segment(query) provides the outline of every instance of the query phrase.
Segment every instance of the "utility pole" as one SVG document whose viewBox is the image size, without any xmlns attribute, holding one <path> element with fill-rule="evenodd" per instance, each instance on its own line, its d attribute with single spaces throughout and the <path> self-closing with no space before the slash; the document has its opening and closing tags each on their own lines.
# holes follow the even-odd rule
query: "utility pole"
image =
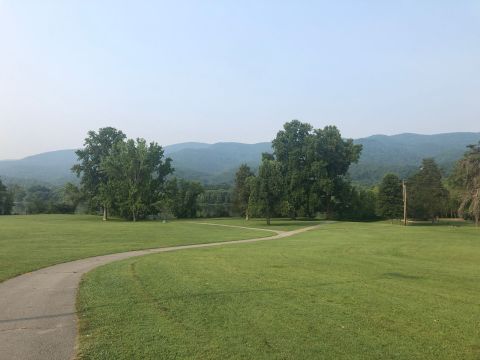
<svg viewBox="0 0 480 360">
<path fill-rule="evenodd" d="M 404 215 L 404 220 L 403 218 L 404 226 L 407 226 L 407 189 L 406 184 L 404 179 L 402 182 L 403 195 Z"/>
</svg>

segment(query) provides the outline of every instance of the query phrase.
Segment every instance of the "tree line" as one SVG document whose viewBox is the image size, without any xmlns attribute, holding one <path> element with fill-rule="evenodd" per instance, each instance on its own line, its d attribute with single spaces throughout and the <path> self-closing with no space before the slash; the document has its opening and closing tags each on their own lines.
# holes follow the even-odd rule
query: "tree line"
<svg viewBox="0 0 480 360">
<path fill-rule="evenodd" d="M 28 186 L 24 186 L 17 184 L 13 184 L 7 187 L 0 179 L 0 215 L 21 214 L 59 213 L 74 213 L 81 203 L 81 197 L 78 187 L 72 184 L 68 183 L 63 186 L 57 186 L 53 187 L 39 184 L 33 184 Z"/>
<path fill-rule="evenodd" d="M 380 184 L 368 189 L 352 185 L 347 174 L 350 165 L 357 162 L 361 152 L 361 146 L 353 144 L 352 139 L 343 139 L 336 127 L 328 126 L 323 129 L 313 129 L 311 125 L 295 120 L 286 124 L 273 141 L 273 154 L 264 154 L 256 176 L 247 165 L 242 165 L 236 173 L 234 192 L 234 205 L 238 212 L 247 218 L 251 216 L 264 216 L 269 224 L 272 216 L 305 217 L 314 217 L 321 212 L 328 218 L 358 220 L 391 219 L 401 219 L 404 214 L 404 184 L 406 193 L 406 216 L 411 219 L 436 221 L 440 217 L 463 217 L 473 219 L 478 227 L 480 212 L 480 144 L 468 146 L 468 150 L 457 163 L 451 176 L 444 178 L 441 170 L 433 159 L 424 159 L 420 168 L 414 174 L 403 181 L 395 174 L 386 174 Z"/>
<path fill-rule="evenodd" d="M 0 180 L 0 214 L 72 213 L 78 210 L 89 213 L 101 212 L 106 221 L 110 214 L 134 221 L 151 217 L 166 219 L 170 218 L 215 217 L 239 215 L 246 217 L 264 217 L 269 224 L 271 217 L 314 218 L 320 214 L 328 218 L 357 220 L 394 219 L 403 217 L 403 181 L 407 190 L 407 213 L 409 218 L 434 221 L 439 217 L 463 217 L 472 219 L 478 224 L 480 212 L 480 144 L 469 146 L 463 158 L 458 161 L 452 174 L 446 179 L 433 159 L 425 159 L 417 172 L 404 180 L 393 174 L 386 174 L 380 184 L 367 188 L 353 185 L 348 175 L 350 165 L 357 162 L 362 150 L 361 145 L 355 145 L 351 139 L 343 139 L 340 132 L 334 125 L 316 129 L 309 124 L 294 120 L 285 124 L 272 142 L 272 152 L 263 154 L 259 168 L 253 169 L 244 164 L 238 168 L 233 187 L 224 185 L 205 187 L 199 183 L 174 177 L 173 161 L 164 155 L 163 147 L 154 142 L 148 143 L 143 139 L 128 139 L 122 131 L 110 127 L 88 132 L 83 148 L 77 151 L 78 163 L 71 169 L 79 178 L 79 186 L 69 183 L 62 187 L 52 188 L 42 185 L 26 187 L 14 184 L 7 188 Z"/>
<path fill-rule="evenodd" d="M 476 225 L 479 226 L 480 212 L 480 142 L 475 145 L 470 145 L 462 158 L 458 160 L 451 175 L 447 178 L 443 178 L 441 170 L 433 159 L 424 159 L 419 170 L 410 177 L 403 181 L 396 174 L 386 174 L 379 185 L 377 193 L 377 212 L 380 217 L 390 219 L 397 219 L 404 216 L 404 188 L 406 192 L 406 216 L 411 219 L 437 221 L 439 217 L 450 217 L 454 218 L 461 217 L 473 219 Z"/>
</svg>

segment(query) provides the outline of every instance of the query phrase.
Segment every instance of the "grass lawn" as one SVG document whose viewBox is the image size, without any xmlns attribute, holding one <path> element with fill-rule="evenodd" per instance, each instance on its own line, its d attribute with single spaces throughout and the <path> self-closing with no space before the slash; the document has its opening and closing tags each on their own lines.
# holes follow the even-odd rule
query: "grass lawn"
<svg viewBox="0 0 480 360">
<path fill-rule="evenodd" d="M 220 218 L 216 219 L 197 219 L 193 221 L 206 222 L 218 224 L 240 226 L 263 229 L 268 229 L 282 231 L 290 231 L 298 229 L 304 227 L 316 225 L 323 222 L 319 220 L 312 220 L 308 219 L 302 220 L 278 219 L 272 219 L 270 225 L 267 225 L 265 219 L 251 219 L 247 221 L 241 218 Z"/>
<path fill-rule="evenodd" d="M 103 222 L 100 217 L 92 216 L 64 215 L 31 215 L 27 216 L 0 216 L 0 281 L 33 270 L 54 264 L 92 256 L 124 251 L 176 245 L 213 242 L 270 236 L 271 233 L 263 231 L 200 225 L 179 221 L 173 221 L 166 224 L 159 222 L 149 221 L 133 223 L 116 220 Z"/>
<path fill-rule="evenodd" d="M 116 262 L 99 268 L 87 274 L 82 282 L 78 299 L 80 323 L 80 358 L 85 359 L 480 359 L 480 231 L 472 227 L 428 226 L 405 227 L 380 223 L 336 223 L 287 239 L 206 249 L 199 249 L 152 255 Z"/>
</svg>

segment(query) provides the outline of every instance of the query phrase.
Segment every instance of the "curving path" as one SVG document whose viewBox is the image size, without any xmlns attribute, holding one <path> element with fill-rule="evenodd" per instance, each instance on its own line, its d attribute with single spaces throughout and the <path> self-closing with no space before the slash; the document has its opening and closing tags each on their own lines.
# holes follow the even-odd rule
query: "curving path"
<svg viewBox="0 0 480 360">
<path fill-rule="evenodd" d="M 0 284 L 0 359 L 17 360 L 53 360 L 58 359 L 67 360 L 74 358 L 77 329 L 76 324 L 76 294 L 82 275 L 99 266 L 115 261 L 137 256 L 163 252 L 246 243 L 279 239 L 287 237 L 317 228 L 323 224 L 313 226 L 285 232 L 275 231 L 276 235 L 269 237 L 211 243 L 167 247 L 119 253 L 88 258 L 60 264 L 42 269 L 13 278 Z"/>
</svg>

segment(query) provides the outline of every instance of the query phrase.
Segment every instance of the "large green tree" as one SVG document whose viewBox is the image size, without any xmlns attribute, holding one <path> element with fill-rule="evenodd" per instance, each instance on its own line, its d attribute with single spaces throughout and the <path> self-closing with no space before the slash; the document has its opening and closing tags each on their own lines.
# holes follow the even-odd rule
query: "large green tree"
<svg viewBox="0 0 480 360">
<path fill-rule="evenodd" d="M 408 207 L 409 216 L 418 219 L 429 219 L 433 222 L 443 211 L 448 197 L 448 193 L 442 183 L 442 175 L 441 171 L 433 159 L 424 159 L 420 170 L 407 181 Z"/>
<path fill-rule="evenodd" d="M 114 204 L 115 190 L 109 181 L 109 177 L 102 167 L 102 163 L 110 154 L 116 143 L 123 142 L 126 137 L 123 132 L 112 127 L 100 128 L 98 132 L 93 131 L 89 131 L 84 143 L 84 148 L 76 151 L 79 163 L 73 166 L 72 170 L 77 176 L 81 177 L 81 188 L 89 202 L 91 207 L 96 207 L 101 206 L 103 209 L 103 219 L 107 221 L 108 215 L 108 209 Z"/>
<path fill-rule="evenodd" d="M 275 158 L 279 164 L 284 185 L 283 194 L 285 202 L 285 211 L 293 218 L 302 215 L 310 215 L 311 213 L 309 198 L 311 183 L 310 177 L 311 173 L 310 164 L 307 158 L 307 154 L 312 138 L 312 131 L 313 127 L 309 124 L 301 122 L 297 120 L 293 120 L 284 124 L 283 129 L 278 132 L 276 137 L 272 142 Z"/>
<path fill-rule="evenodd" d="M 479 226 L 480 212 L 480 142 L 477 144 L 468 146 L 468 151 L 464 154 L 463 158 L 458 161 L 451 177 L 451 182 L 458 192 L 460 203 L 459 210 L 459 214 L 468 213 L 475 221 L 476 226 Z"/>
<path fill-rule="evenodd" d="M 283 130 L 279 131 L 272 143 L 275 159 L 279 162 L 284 183 L 283 195 L 284 199 L 283 209 L 292 217 L 301 216 L 314 216 L 317 211 L 324 211 L 330 217 L 338 206 L 345 206 L 338 202 L 341 192 L 345 191 L 345 185 L 349 183 L 346 177 L 350 164 L 358 161 L 361 150 L 361 145 L 355 145 L 351 139 L 343 139 L 338 129 L 334 126 L 327 126 L 322 129 L 315 129 L 309 124 L 294 120 L 285 124 Z"/>
<path fill-rule="evenodd" d="M 263 154 L 262 162 L 259 168 L 258 177 L 252 178 L 251 185 L 252 189 L 249 206 L 254 212 L 254 213 L 266 218 L 267 224 L 270 225 L 271 219 L 278 211 L 282 198 L 282 193 L 284 186 L 282 182 L 282 172 L 280 163 L 274 159 L 273 155 L 267 154 Z"/>
<path fill-rule="evenodd" d="M 248 209 L 248 205 L 251 191 L 248 179 L 255 175 L 247 164 L 242 164 L 236 173 L 235 178 L 235 183 L 233 191 L 233 202 L 234 210 L 244 217 L 248 220 L 249 216 Z"/>
<path fill-rule="evenodd" d="M 307 155 L 308 162 L 310 163 L 310 175 L 311 183 L 310 208 L 314 211 L 324 211 L 329 219 L 337 207 L 345 207 L 345 198 L 341 204 L 338 200 L 345 189 L 351 187 L 350 182 L 346 176 L 350 165 L 357 162 L 360 156 L 362 145 L 354 144 L 352 139 L 343 139 L 339 130 L 334 126 L 327 126 L 322 129 L 318 129 L 314 130 Z"/>
<path fill-rule="evenodd" d="M 118 211 L 122 216 L 130 218 L 135 221 L 149 213 L 160 199 L 164 188 L 164 184 L 167 176 L 173 171 L 170 158 L 164 159 L 164 152 L 161 146 L 153 142 L 149 144 L 143 139 L 130 140 L 117 142 L 108 156 L 104 158 L 101 164 L 102 173 L 106 174 L 108 179 L 106 185 L 110 192 L 113 194 L 115 203 Z"/>
<path fill-rule="evenodd" d="M 403 211 L 403 196 L 402 183 L 400 179 L 397 175 L 393 174 L 386 174 L 383 178 L 380 184 L 378 189 L 377 204 L 377 212 L 379 216 L 384 218 L 391 219 L 396 219 L 401 218 Z"/>
</svg>

